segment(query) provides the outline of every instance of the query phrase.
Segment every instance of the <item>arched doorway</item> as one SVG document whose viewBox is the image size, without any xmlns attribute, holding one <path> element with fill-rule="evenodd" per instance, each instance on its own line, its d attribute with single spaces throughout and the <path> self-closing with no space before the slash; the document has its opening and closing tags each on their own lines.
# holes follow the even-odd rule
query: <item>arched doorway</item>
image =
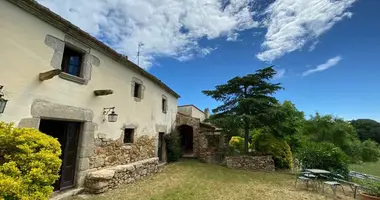
<svg viewBox="0 0 380 200">
<path fill-rule="evenodd" d="M 190 126 L 186 125 L 182 125 L 178 127 L 178 130 L 180 134 L 180 141 L 182 153 L 183 158 L 184 157 L 194 157 L 193 137 L 193 128 Z"/>
</svg>

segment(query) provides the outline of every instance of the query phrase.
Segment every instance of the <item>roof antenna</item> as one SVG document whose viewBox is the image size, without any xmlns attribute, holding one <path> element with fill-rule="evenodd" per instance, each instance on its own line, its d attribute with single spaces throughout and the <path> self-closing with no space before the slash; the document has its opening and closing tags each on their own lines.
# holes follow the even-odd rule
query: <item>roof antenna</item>
<svg viewBox="0 0 380 200">
<path fill-rule="evenodd" d="M 138 58 L 138 67 L 139 65 L 140 51 L 140 48 L 144 46 L 144 44 L 140 42 L 139 41 L 138 45 L 137 60 Z"/>
</svg>

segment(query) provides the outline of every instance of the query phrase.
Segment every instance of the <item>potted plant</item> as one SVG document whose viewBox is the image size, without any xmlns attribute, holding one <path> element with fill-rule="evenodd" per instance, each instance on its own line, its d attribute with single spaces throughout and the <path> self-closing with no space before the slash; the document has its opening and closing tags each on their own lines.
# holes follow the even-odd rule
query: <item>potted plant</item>
<svg viewBox="0 0 380 200">
<path fill-rule="evenodd" d="M 362 200 L 380 200 L 380 181 L 378 180 L 366 180 L 361 183 L 362 187 L 362 192 L 358 195 L 360 196 Z"/>
</svg>

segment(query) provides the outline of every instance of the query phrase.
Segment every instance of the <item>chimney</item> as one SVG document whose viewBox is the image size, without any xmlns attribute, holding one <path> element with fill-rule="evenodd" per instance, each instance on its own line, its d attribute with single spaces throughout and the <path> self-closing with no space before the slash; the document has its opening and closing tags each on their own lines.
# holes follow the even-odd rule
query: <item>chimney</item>
<svg viewBox="0 0 380 200">
<path fill-rule="evenodd" d="M 210 115 L 209 110 L 207 107 L 204 111 L 205 115 L 205 119 L 208 119 Z"/>
</svg>

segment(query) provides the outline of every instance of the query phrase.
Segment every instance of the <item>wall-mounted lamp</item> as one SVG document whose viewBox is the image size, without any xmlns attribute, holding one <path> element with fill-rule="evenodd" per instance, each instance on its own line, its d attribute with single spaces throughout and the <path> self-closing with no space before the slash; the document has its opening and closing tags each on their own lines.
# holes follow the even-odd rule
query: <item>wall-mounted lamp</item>
<svg viewBox="0 0 380 200">
<path fill-rule="evenodd" d="M 8 100 L 4 99 L 3 97 L 4 95 L 2 91 L 3 87 L 4 86 L 0 85 L 0 113 L 3 113 L 4 111 Z"/>
<path fill-rule="evenodd" d="M 116 122 L 118 117 L 118 116 L 115 112 L 115 110 L 114 112 L 115 107 L 112 107 L 108 108 L 104 108 L 103 115 L 104 116 L 108 114 L 108 121 L 111 122 Z M 109 115 L 108 113 L 111 111 L 111 112 Z"/>
</svg>

